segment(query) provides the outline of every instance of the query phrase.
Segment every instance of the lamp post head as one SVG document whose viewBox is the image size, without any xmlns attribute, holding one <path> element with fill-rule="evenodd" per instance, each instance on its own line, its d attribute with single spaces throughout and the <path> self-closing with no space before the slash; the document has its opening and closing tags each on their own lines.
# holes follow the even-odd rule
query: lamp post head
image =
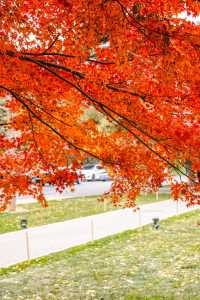
<svg viewBox="0 0 200 300">
<path fill-rule="evenodd" d="M 26 229 L 28 227 L 28 223 L 27 219 L 21 219 L 20 222 L 21 229 Z"/>
<path fill-rule="evenodd" d="M 152 223 L 153 228 L 157 230 L 157 228 L 158 230 L 160 226 L 159 222 L 159 218 L 154 218 L 152 219 L 153 223 L 153 225 Z"/>
</svg>

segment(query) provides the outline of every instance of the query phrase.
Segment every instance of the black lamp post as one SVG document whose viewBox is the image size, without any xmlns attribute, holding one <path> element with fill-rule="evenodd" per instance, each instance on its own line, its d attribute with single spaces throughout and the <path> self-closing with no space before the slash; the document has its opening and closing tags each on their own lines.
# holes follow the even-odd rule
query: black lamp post
<svg viewBox="0 0 200 300">
<path fill-rule="evenodd" d="M 160 226 L 159 222 L 159 218 L 153 218 L 152 220 L 153 222 L 152 227 L 157 230 L 158 230 Z"/>
<path fill-rule="evenodd" d="M 20 222 L 21 229 L 27 229 L 28 225 L 28 223 L 27 219 L 21 219 Z"/>
<path fill-rule="evenodd" d="M 28 229 L 27 229 L 28 227 L 28 220 L 26 219 L 21 219 L 20 221 L 20 225 L 21 229 L 24 229 L 25 231 L 24 230 L 25 234 L 26 248 L 27 257 L 27 260 L 30 260 L 30 247 L 29 238 Z M 26 228 L 27 230 L 25 230 Z"/>
</svg>

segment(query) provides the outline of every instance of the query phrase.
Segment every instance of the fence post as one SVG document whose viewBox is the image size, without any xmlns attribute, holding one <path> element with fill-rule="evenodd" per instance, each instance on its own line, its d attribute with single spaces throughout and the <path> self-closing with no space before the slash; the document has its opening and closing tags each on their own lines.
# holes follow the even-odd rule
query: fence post
<svg viewBox="0 0 200 300">
<path fill-rule="evenodd" d="M 179 204 L 177 199 L 176 204 L 176 213 L 178 216 L 179 212 Z"/>
<path fill-rule="evenodd" d="M 142 224 L 141 215 L 141 211 L 139 207 L 138 209 L 138 218 L 139 226 L 143 225 Z"/>
<path fill-rule="evenodd" d="M 160 200 L 159 199 L 159 192 L 157 190 L 156 195 L 156 201 Z"/>
<path fill-rule="evenodd" d="M 26 242 L 26 246 L 27 260 L 30 260 L 30 247 L 29 238 L 28 229 L 25 229 L 25 236 Z"/>
<path fill-rule="evenodd" d="M 103 203 L 104 203 L 104 213 L 106 210 L 106 204 L 105 199 Z"/>
<path fill-rule="evenodd" d="M 90 223 L 91 227 L 91 240 L 94 241 L 94 222 L 91 218 L 91 225 Z"/>
</svg>

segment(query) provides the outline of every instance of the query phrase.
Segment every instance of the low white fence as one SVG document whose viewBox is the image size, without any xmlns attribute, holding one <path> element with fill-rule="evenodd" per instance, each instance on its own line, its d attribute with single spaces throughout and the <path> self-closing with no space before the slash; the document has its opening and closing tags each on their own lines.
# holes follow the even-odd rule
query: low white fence
<svg viewBox="0 0 200 300">
<path fill-rule="evenodd" d="M 191 210 L 196 208 L 187 209 L 184 203 L 174 202 L 170 200 L 156 203 L 147 204 L 141 206 L 141 209 L 135 212 L 131 209 L 122 209 L 114 211 L 72 220 L 26 229 L 19 231 L 0 235 L 0 267 L 5 267 L 29 259 L 35 258 L 82 244 L 121 232 L 130 229 L 132 229 L 151 223 L 153 218 L 165 219 L 165 218 Z"/>
</svg>

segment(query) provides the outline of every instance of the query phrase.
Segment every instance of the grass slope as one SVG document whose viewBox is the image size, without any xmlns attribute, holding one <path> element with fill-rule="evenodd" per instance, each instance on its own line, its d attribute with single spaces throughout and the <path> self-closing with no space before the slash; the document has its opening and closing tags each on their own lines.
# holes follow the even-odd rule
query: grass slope
<svg viewBox="0 0 200 300">
<path fill-rule="evenodd" d="M 153 230 L 151 226 L 147 226 L 133 231 L 129 231 L 85 245 L 77 247 L 25 263 L 20 264 L 0 271 L 0 299 L 3 300 L 76 300 L 80 299 L 85 300 L 143 300 L 159 300 L 163 299 L 170 300 L 174 299 L 179 300 L 185 299 L 199 300 L 200 274 L 200 228 L 197 224 L 200 218 L 200 210 L 174 217 L 162 222 L 159 230 Z"/>
<path fill-rule="evenodd" d="M 28 218 L 28 226 L 30 227 L 39 226 L 52 223 L 86 216 L 100 213 L 111 210 L 116 209 L 111 203 L 104 203 L 97 201 L 97 197 L 83 197 L 81 198 L 68 199 L 60 201 L 49 201 L 49 207 L 44 209 L 37 203 L 33 203 L 21 205 L 17 205 L 17 212 L 9 212 L 0 214 L 0 234 L 12 231 L 20 230 L 20 220 L 24 218 Z M 155 194 L 150 194 L 147 196 L 142 196 L 138 197 L 138 203 L 141 204 L 148 203 L 156 201 L 156 197 Z M 159 194 L 159 201 L 169 199 L 169 194 Z"/>
</svg>

